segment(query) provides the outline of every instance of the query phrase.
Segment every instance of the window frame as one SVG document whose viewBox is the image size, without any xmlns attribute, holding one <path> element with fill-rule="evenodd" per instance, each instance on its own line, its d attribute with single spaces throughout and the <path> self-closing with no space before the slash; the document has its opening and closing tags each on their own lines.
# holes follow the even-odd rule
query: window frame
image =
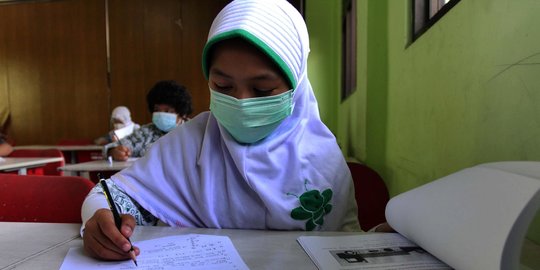
<svg viewBox="0 0 540 270">
<path fill-rule="evenodd" d="M 341 90 L 341 101 L 344 101 L 355 92 L 357 84 L 357 10 L 357 0 L 343 0 L 342 27 L 342 74 L 341 79 L 342 83 Z"/>
<path fill-rule="evenodd" d="M 411 0 L 411 35 L 411 43 L 418 39 L 421 36 L 439 20 L 451 9 L 458 3 L 462 0 L 450 0 L 446 3 L 444 3 L 444 0 Z"/>
</svg>

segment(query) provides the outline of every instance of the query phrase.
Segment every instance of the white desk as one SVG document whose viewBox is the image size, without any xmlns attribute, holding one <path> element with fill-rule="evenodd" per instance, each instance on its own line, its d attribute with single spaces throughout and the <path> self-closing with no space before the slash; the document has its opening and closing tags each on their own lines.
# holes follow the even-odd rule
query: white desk
<svg viewBox="0 0 540 270">
<path fill-rule="evenodd" d="M 0 269 L 10 269 L 19 263 L 47 253 L 53 251 L 57 248 L 67 244 L 75 239 L 79 238 L 79 234 L 80 224 L 38 223 L 27 223 L 5 222 L 0 222 Z M 51 264 L 55 263 L 60 257 L 51 260 Z M 60 259 L 58 266 L 54 269 L 58 269 L 62 261 Z M 53 269 L 52 265 L 44 268 Z M 38 266 L 34 269 L 40 269 Z"/>
<path fill-rule="evenodd" d="M 102 151 L 103 147 L 104 146 L 94 145 L 23 145 L 21 146 L 14 146 L 14 150 L 27 149 L 57 149 L 63 152 L 70 152 L 70 155 L 71 159 L 65 161 L 72 164 L 77 163 L 77 159 L 76 154 L 79 151 Z"/>
<path fill-rule="evenodd" d="M 300 245 L 296 242 L 296 238 L 301 235 L 342 235 L 348 233 L 336 232 L 328 232 L 324 233 L 316 232 L 263 231 L 257 230 L 232 230 L 198 229 L 163 227 L 146 227 L 138 226 L 131 238 L 132 241 L 146 240 L 171 235 L 186 234 L 193 233 L 229 236 L 242 258 L 250 269 L 292 269 L 299 270 L 308 269 L 313 270 L 317 269 Z M 18 223 L 0 222 L 0 269 L 59 269 L 70 247 L 77 247 L 82 246 L 82 238 L 73 238 L 79 232 L 80 224 L 48 224 L 44 227 L 42 223 Z M 11 246 L 17 246 L 14 250 Z M 10 250 L 7 254 L 4 250 Z"/>
<path fill-rule="evenodd" d="M 22 175 L 26 175 L 27 169 L 30 168 L 42 166 L 48 163 L 51 163 L 63 161 L 63 157 L 45 157 L 23 158 L 5 157 L 0 160 L 0 171 L 18 171 L 18 174 Z"/>
<path fill-rule="evenodd" d="M 297 237 L 304 235 L 348 235 L 357 233 L 333 232 L 270 231 L 256 230 L 233 230 L 199 229 L 164 227 L 146 227 L 138 226 L 130 240 L 138 241 L 173 235 L 195 233 L 199 234 L 222 235 L 228 236 L 249 268 L 255 270 L 259 269 L 300 270 L 309 269 L 313 270 L 317 269 L 313 263 L 301 247 L 296 241 Z M 82 239 L 78 237 L 80 224 L 61 224 L 0 222 L 0 269 L 59 269 L 70 247 L 82 247 Z M 540 246 L 526 240 L 523 247 L 521 269 L 540 269 L 538 255 L 540 251 Z"/>
<path fill-rule="evenodd" d="M 57 149 L 63 151 L 91 151 L 102 150 L 102 146 L 96 145 L 24 145 L 22 146 L 16 146 L 12 147 L 16 150 L 19 149 Z"/>
<path fill-rule="evenodd" d="M 128 167 L 132 165 L 138 158 L 131 158 L 126 161 L 114 161 L 110 163 L 106 160 L 98 160 L 80 163 L 67 165 L 60 167 L 59 169 L 71 175 L 75 175 L 80 174 L 80 175 L 89 179 L 89 172 L 119 171 Z"/>
</svg>

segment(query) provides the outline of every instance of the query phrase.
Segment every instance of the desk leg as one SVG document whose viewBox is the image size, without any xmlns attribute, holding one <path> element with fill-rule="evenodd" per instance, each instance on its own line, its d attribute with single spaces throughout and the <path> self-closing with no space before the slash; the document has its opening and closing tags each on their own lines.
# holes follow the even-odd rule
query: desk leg
<svg viewBox="0 0 540 270">
<path fill-rule="evenodd" d="M 77 158 L 76 156 L 77 152 L 75 151 L 71 151 L 71 156 L 70 154 L 71 158 L 70 156 L 71 160 L 71 164 L 76 164 L 77 162 Z"/>
</svg>

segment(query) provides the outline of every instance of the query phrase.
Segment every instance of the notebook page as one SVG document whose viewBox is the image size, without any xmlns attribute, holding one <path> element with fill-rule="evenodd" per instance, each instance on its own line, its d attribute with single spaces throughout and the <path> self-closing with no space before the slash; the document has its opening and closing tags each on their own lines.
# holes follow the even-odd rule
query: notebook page
<svg viewBox="0 0 540 270">
<path fill-rule="evenodd" d="M 160 269 L 164 270 L 171 269 L 187 269 L 194 270 L 213 269 L 217 270 L 224 269 L 245 270 L 249 268 L 243 261 L 230 240 L 227 236 L 204 235 L 196 234 L 171 236 L 132 243 L 136 246 L 140 248 L 141 252 L 137 259 L 138 266 L 135 266 L 133 261 L 129 260 L 123 261 L 102 261 L 91 258 L 84 254 L 82 247 L 72 248 L 67 253 L 60 270 L 75 269 L 83 270 L 90 269 L 136 269 L 141 270 Z"/>
<path fill-rule="evenodd" d="M 521 246 L 527 228 L 540 204 L 540 179 L 484 166 L 478 166 L 463 170 L 394 197 L 387 205 L 386 216 L 389 223 L 395 230 L 456 269 L 518 269 Z"/>
</svg>

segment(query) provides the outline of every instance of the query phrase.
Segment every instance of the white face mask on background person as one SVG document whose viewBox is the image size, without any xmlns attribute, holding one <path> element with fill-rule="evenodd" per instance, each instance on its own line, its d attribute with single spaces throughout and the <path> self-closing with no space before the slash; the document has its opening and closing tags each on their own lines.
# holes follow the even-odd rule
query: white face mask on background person
<svg viewBox="0 0 540 270">
<path fill-rule="evenodd" d="M 152 117 L 152 121 L 161 131 L 168 132 L 173 129 L 177 126 L 177 114 L 173 113 L 163 112 L 154 112 Z"/>
<path fill-rule="evenodd" d="M 125 124 L 121 123 L 117 123 L 113 124 L 114 129 L 117 130 L 122 128 L 126 126 Z"/>
</svg>

